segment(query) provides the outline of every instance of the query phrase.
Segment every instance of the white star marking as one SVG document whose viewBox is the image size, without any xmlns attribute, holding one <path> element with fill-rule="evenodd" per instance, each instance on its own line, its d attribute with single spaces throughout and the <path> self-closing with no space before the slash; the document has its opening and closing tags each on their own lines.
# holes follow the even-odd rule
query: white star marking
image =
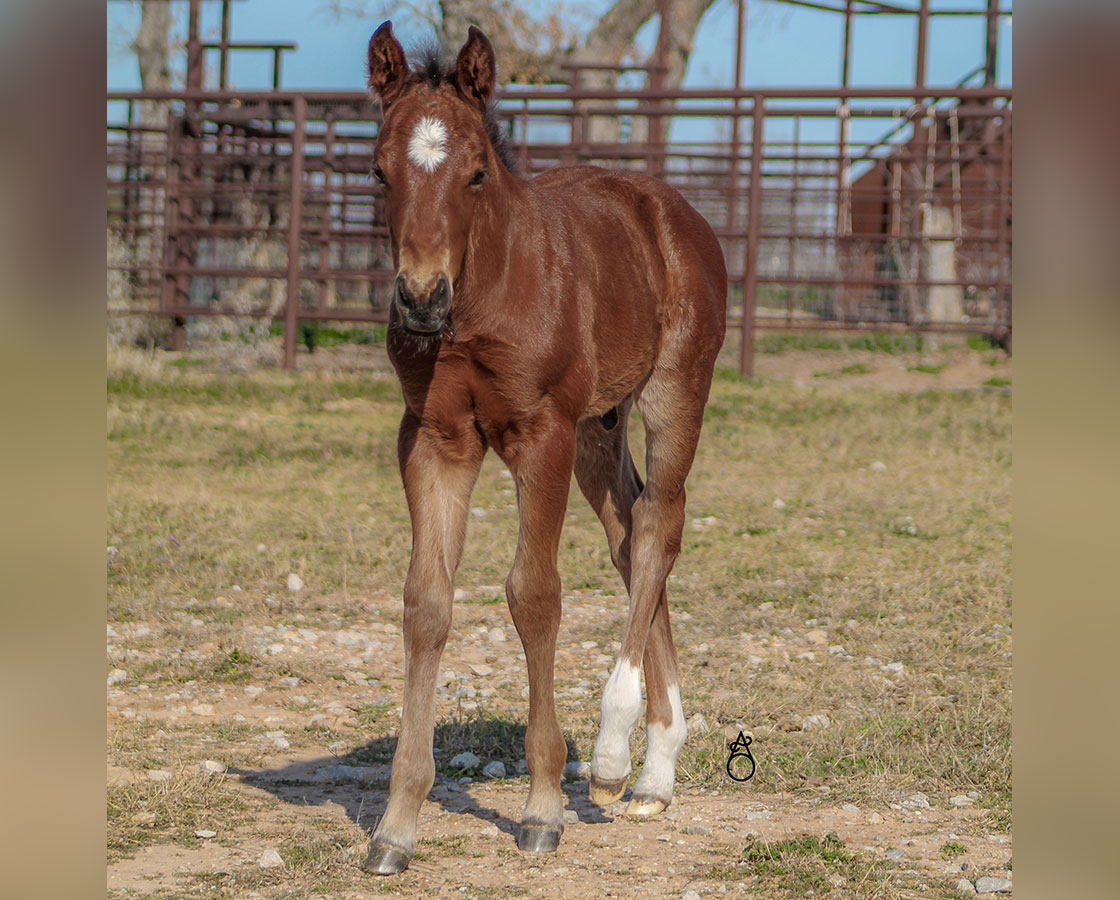
<svg viewBox="0 0 1120 900">
<path fill-rule="evenodd" d="M 446 126 L 440 120 L 430 117 L 422 117 L 415 127 L 408 144 L 408 155 L 411 161 L 428 173 L 433 172 L 448 156 L 446 148 L 448 134 Z"/>
</svg>

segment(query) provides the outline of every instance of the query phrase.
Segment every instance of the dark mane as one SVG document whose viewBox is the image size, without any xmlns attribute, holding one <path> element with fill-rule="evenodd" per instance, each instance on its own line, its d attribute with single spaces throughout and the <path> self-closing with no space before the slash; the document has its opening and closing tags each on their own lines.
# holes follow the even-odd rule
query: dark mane
<svg viewBox="0 0 1120 900">
<path fill-rule="evenodd" d="M 445 83 L 454 85 L 456 81 L 455 57 L 433 37 L 422 41 L 412 48 L 409 58 L 410 67 L 414 75 L 434 89 Z M 507 135 L 498 116 L 496 100 L 489 105 L 485 118 L 485 125 L 488 138 L 502 164 L 511 172 L 516 173 L 516 162 L 508 141 Z"/>
</svg>

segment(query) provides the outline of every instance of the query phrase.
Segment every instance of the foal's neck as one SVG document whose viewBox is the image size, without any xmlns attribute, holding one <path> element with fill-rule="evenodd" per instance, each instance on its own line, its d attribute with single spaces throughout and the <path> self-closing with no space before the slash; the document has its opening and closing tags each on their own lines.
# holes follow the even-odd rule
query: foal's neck
<svg viewBox="0 0 1120 900">
<path fill-rule="evenodd" d="M 524 187 L 521 180 L 499 163 L 494 167 L 493 182 L 485 199 L 477 208 L 471 225 L 460 283 L 456 287 L 456 293 L 460 299 L 457 315 L 457 328 L 485 334 L 501 315 L 511 292 L 511 265 L 515 241 L 519 228 L 520 209 L 524 201 Z"/>
</svg>

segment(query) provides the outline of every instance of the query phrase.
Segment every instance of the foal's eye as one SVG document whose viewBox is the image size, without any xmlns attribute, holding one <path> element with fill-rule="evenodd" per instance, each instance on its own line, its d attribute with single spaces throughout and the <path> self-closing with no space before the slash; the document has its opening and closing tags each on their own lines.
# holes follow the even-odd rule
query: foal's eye
<svg viewBox="0 0 1120 900">
<path fill-rule="evenodd" d="M 387 182 L 383 172 L 378 166 L 374 166 L 371 171 L 372 175 L 377 182 L 383 185 L 387 185 Z"/>
<path fill-rule="evenodd" d="M 480 170 L 474 174 L 469 183 L 471 187 L 480 185 L 485 178 L 487 174 L 486 170 Z"/>
</svg>

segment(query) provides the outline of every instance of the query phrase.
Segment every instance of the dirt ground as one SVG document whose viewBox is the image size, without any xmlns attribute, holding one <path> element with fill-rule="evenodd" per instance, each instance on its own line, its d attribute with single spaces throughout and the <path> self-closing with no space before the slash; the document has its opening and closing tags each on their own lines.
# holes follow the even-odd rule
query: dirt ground
<svg viewBox="0 0 1120 900">
<path fill-rule="evenodd" d="M 868 896 L 954 896 L 944 885 L 972 874 L 1009 874 L 1011 835 L 992 832 L 980 808 L 901 808 L 901 802 L 859 806 L 833 801 L 825 784 L 815 794 L 761 792 L 750 782 L 714 790 L 683 788 L 666 814 L 643 822 L 623 816 L 624 802 L 605 812 L 589 802 L 586 779 L 568 780 L 565 790 L 579 823 L 568 824 L 558 853 L 531 857 L 515 850 L 516 824 L 527 793 L 527 778 L 491 783 L 483 776 L 463 786 L 457 778 L 440 776 L 420 815 L 420 854 L 403 877 L 384 880 L 355 871 L 364 853 L 364 834 L 373 828 L 387 798 L 388 764 L 363 765 L 352 741 L 330 741 L 339 734 L 357 735 L 371 693 L 395 703 L 402 690 L 403 651 L 393 598 L 374 603 L 375 617 L 347 621 L 345 629 L 289 631 L 271 644 L 276 655 L 299 658 L 302 668 L 314 668 L 316 655 L 336 657 L 342 647 L 360 647 L 365 636 L 383 674 L 376 685 L 340 682 L 231 686 L 184 685 L 153 690 L 110 689 L 109 732 L 124 723 L 145 722 L 149 743 L 182 738 L 170 782 L 203 778 L 242 799 L 251 814 L 224 826 L 222 813 L 200 817 L 192 831 L 217 830 L 213 838 L 154 844 L 110 862 L 107 884 L 113 896 L 193 895 L 201 884 L 244 898 L 286 896 L 284 870 L 263 870 L 256 861 L 270 847 L 291 858 L 300 884 L 313 877 L 298 849 L 311 844 L 324 873 L 326 897 L 430 896 L 582 898 L 587 896 L 676 897 L 691 889 L 702 895 L 744 896 L 754 878 L 736 869 L 736 860 L 751 838 L 767 842 L 832 833 L 868 859 L 858 874 L 880 883 Z M 496 605 L 474 606 L 461 604 L 441 669 L 458 673 L 486 665 L 492 674 L 471 683 L 523 684 L 522 663 L 514 643 L 494 644 L 481 637 L 483 629 L 513 628 Z M 221 723 L 237 723 L 251 736 L 244 747 L 224 747 L 222 758 L 235 760 L 223 774 L 199 775 L 197 759 L 206 749 L 205 731 Z M 562 635 L 557 664 L 567 680 L 601 675 L 607 655 L 572 645 Z M 601 616 L 605 597 L 582 591 L 566 599 L 565 630 L 572 631 Z M 110 786 L 147 786 L 151 777 L 126 767 L 109 765 Z M 842 897 L 851 872 L 824 864 L 819 872 Z M 155 622 L 133 624 L 129 630 L 158 647 L 163 629 Z M 461 715 L 460 703 L 443 687 L 436 719 Z M 525 721 L 526 705 L 496 700 L 490 711 Z M 561 690 L 561 711 L 597 700 Z M 256 626 L 240 637 L 244 646 L 275 637 Z M 697 733 L 689 739 L 725 747 L 726 735 Z M 951 842 L 969 849 L 948 861 L 940 849 Z M 280 735 L 293 746 L 279 753 L 269 734 Z M 888 859 L 888 850 L 902 850 L 902 859 Z"/>
<path fill-rule="evenodd" d="M 570 820 L 557 854 L 521 855 L 514 838 L 529 779 L 517 773 L 527 712 L 523 655 L 501 594 L 515 530 L 507 474 L 490 459 L 480 478 L 437 696 L 436 784 L 421 810 L 418 854 L 405 875 L 387 880 L 360 872 L 370 831 L 383 810 L 404 678 L 399 587 L 408 552 L 408 528 L 391 451 L 400 400 L 391 381 L 333 373 L 320 361 L 299 377 L 178 372 L 162 364 L 111 373 L 107 661 L 108 894 L 112 897 L 543 897 L 953 898 L 962 878 L 1012 878 L 1010 815 L 1009 363 L 1001 352 L 929 347 L 917 354 L 797 350 L 757 356 L 756 384 L 724 376 L 716 384 L 690 494 L 686 546 L 669 585 L 690 731 L 674 803 L 664 815 L 642 822 L 590 805 L 581 772 L 565 782 Z M 597 523 L 574 494 L 560 560 L 566 593 L 557 660 L 557 705 L 574 760 L 588 760 L 601 694 L 627 611 Z M 742 730 L 753 736 L 758 774 L 742 785 L 726 777 L 727 744 Z M 464 749 L 506 765 L 506 779 L 455 771 L 449 760 Z M 645 745 L 639 728 L 631 741 L 636 771 Z"/>
</svg>

